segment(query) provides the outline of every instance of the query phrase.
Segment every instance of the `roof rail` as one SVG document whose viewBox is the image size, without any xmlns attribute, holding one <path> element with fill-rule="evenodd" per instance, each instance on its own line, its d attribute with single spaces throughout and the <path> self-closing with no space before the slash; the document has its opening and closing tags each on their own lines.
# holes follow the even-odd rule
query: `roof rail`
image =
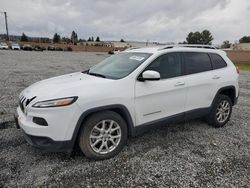
<svg viewBox="0 0 250 188">
<path fill-rule="evenodd" d="M 217 48 L 211 45 L 207 45 L 193 44 L 177 44 L 175 45 L 168 45 L 161 47 L 157 50 L 160 50 L 158 51 L 168 49 L 176 47 L 180 47 L 195 48 L 200 48 L 211 49 L 215 49 Z"/>
</svg>

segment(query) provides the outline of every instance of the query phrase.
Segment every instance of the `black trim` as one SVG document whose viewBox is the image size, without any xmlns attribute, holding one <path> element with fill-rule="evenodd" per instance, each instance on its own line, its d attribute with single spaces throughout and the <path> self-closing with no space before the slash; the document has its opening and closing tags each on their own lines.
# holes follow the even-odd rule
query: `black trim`
<svg viewBox="0 0 250 188">
<path fill-rule="evenodd" d="M 161 79 L 162 78 L 148 78 L 138 77 L 138 81 L 144 82 L 145 81 L 157 81 Z"/>
<path fill-rule="evenodd" d="M 43 150 L 54 152 L 71 152 L 73 147 L 72 148 L 72 144 L 71 140 L 67 141 L 55 141 L 50 138 L 46 137 L 36 136 L 34 136 L 27 134 L 23 131 L 25 136 L 26 141 L 32 146 L 40 149 Z"/>
<path fill-rule="evenodd" d="M 232 104 L 233 106 L 237 104 L 238 96 L 236 96 L 236 91 L 235 86 L 230 85 L 232 86 L 227 86 L 219 89 L 216 94 L 214 98 L 211 106 L 213 106 L 216 101 L 216 98 L 224 91 L 229 89 L 233 89 L 234 91 L 234 98 L 232 102 Z"/>
<path fill-rule="evenodd" d="M 33 117 L 32 119 L 33 123 L 36 123 L 37 125 L 44 126 L 48 126 L 48 123 L 47 122 L 44 118 L 40 117 Z"/>
<path fill-rule="evenodd" d="M 79 119 L 76 125 L 71 141 L 74 144 L 76 140 L 80 129 L 86 117 L 91 114 L 94 113 L 101 111 L 108 110 L 114 110 L 115 112 L 115 109 L 122 110 L 124 116 L 121 117 L 125 118 L 126 124 L 127 122 L 129 136 L 133 136 L 135 135 L 134 124 L 132 120 L 131 116 L 128 110 L 124 105 L 116 104 L 115 105 L 111 105 L 100 107 L 98 107 L 91 109 L 88 110 L 83 113 L 82 114 Z"/>
<path fill-rule="evenodd" d="M 163 126 L 170 123 L 178 123 L 193 119 L 207 115 L 210 111 L 211 107 L 207 107 L 209 108 L 203 108 L 197 109 L 182 113 L 174 115 L 157 120 L 140 125 L 136 126 L 135 129 L 135 136 L 140 135 L 149 130 L 150 129 L 158 127 Z"/>
</svg>

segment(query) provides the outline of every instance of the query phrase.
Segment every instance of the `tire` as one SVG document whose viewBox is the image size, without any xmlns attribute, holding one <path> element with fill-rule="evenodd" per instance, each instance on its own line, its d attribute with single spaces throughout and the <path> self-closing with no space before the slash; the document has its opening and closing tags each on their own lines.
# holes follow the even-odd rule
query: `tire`
<svg viewBox="0 0 250 188">
<path fill-rule="evenodd" d="M 99 112 L 92 115 L 88 118 L 82 126 L 79 136 L 79 146 L 81 150 L 87 158 L 98 160 L 102 160 L 110 158 L 116 155 L 122 150 L 125 145 L 127 141 L 127 125 L 123 118 L 117 113 L 112 111 L 102 111 L 104 112 Z"/>
<path fill-rule="evenodd" d="M 215 127 L 220 128 L 218 127 L 223 127 L 229 120 L 231 116 L 232 110 L 232 103 L 231 99 L 227 96 L 226 95 L 222 95 L 220 94 L 215 100 L 215 101 L 210 112 L 206 118 L 207 123 Z"/>
</svg>

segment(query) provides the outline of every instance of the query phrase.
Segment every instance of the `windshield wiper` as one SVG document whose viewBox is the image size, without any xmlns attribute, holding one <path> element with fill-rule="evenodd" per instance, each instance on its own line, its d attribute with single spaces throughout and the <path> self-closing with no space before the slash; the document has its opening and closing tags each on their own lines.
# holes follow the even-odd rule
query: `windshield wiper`
<svg viewBox="0 0 250 188">
<path fill-rule="evenodd" d="M 103 75 L 98 73 L 87 72 L 87 74 L 99 77 L 105 78 L 107 77 Z"/>
</svg>

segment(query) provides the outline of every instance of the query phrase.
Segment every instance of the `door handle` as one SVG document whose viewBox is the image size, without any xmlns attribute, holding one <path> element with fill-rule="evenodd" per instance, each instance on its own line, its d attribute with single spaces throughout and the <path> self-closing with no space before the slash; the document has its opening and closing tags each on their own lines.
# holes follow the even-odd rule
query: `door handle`
<svg viewBox="0 0 250 188">
<path fill-rule="evenodd" d="M 185 82 L 178 82 L 173 86 L 177 86 L 175 87 L 180 86 L 184 86 L 185 84 Z"/>
<path fill-rule="evenodd" d="M 214 79 L 220 79 L 220 76 L 216 75 L 215 75 L 211 78 Z"/>
</svg>

